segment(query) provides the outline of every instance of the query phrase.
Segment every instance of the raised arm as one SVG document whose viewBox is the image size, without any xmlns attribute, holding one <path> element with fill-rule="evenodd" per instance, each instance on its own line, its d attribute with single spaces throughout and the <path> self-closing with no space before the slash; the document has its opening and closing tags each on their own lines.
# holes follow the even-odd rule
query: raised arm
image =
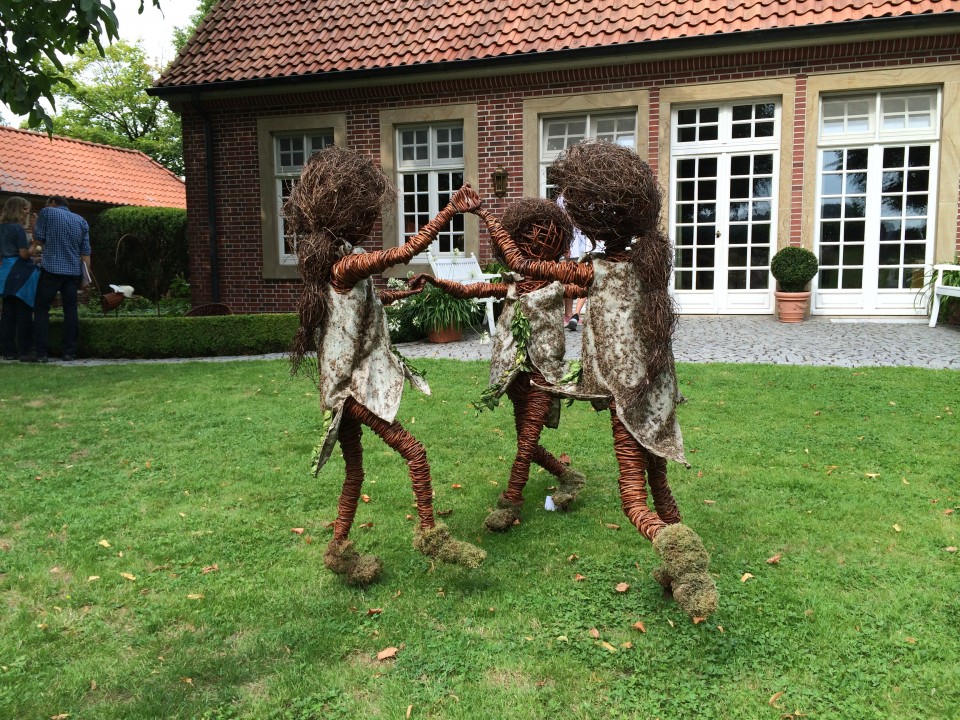
<svg viewBox="0 0 960 720">
<path fill-rule="evenodd" d="M 525 257 L 510 236 L 495 217 L 487 210 L 482 208 L 474 211 L 487 224 L 491 237 L 498 246 L 509 268 L 527 278 L 543 280 L 557 280 L 562 283 L 586 286 L 593 282 L 593 268 L 591 264 L 584 263 L 531 260 Z"/>
<path fill-rule="evenodd" d="M 386 306 L 403 299 L 419 294 L 422 290 L 422 288 L 416 289 L 388 289 L 378 290 L 378 297 L 382 305 Z"/>
<path fill-rule="evenodd" d="M 345 256 L 334 265 L 331 278 L 334 289 L 340 292 L 345 292 L 362 280 L 396 265 L 409 263 L 413 257 L 427 249 L 434 240 L 439 232 L 457 213 L 475 210 L 480 207 L 480 198 L 469 184 L 465 184 L 451 198 L 446 207 L 420 230 L 418 234 L 399 247 L 362 254 Z"/>
<path fill-rule="evenodd" d="M 480 282 L 467 284 L 462 284 L 455 281 L 433 277 L 422 272 L 411 279 L 408 284 L 412 287 L 421 288 L 427 283 L 434 285 L 453 297 L 460 299 L 493 298 L 505 298 L 508 291 L 507 286 L 503 283 Z"/>
</svg>

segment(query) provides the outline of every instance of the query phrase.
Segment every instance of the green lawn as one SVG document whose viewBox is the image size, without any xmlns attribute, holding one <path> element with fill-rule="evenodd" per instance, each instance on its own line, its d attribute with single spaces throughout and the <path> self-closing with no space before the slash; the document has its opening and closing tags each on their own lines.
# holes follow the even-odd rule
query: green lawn
<svg viewBox="0 0 960 720">
<path fill-rule="evenodd" d="M 479 572 L 433 564 L 412 548 L 412 497 L 403 462 L 370 433 L 364 435 L 368 504 L 361 505 L 352 536 L 362 550 L 379 554 L 387 565 L 382 582 L 364 591 L 348 588 L 322 566 L 342 475 L 342 460 L 336 456 L 315 480 L 308 471 L 321 420 L 315 389 L 304 379 L 290 380 L 285 362 L 85 367 L 0 366 L 0 718 L 7 720 L 141 718 L 616 718 L 951 718 L 960 706 L 960 574 L 958 564 L 960 489 L 960 372 L 681 364 L 678 370 L 687 403 L 680 413 L 691 470 L 672 465 L 670 475 L 685 521 L 698 531 L 712 553 L 721 609 L 705 623 L 694 625 L 649 577 L 656 560 L 652 547 L 630 527 L 619 508 L 608 416 L 581 404 L 564 411 L 560 429 L 543 435 L 548 450 L 569 453 L 589 483 L 568 515 L 543 511 L 549 476 L 533 473 L 523 522 L 506 535 L 488 535 L 481 523 L 506 482 L 515 439 L 509 404 L 476 419 L 468 404 L 486 384 L 486 363 L 426 362 L 433 397 L 407 392 L 399 419 L 429 448 L 438 508 L 457 536 L 481 544 L 490 555 Z M 394 659 L 376 659 L 386 648 L 399 648 Z"/>
</svg>

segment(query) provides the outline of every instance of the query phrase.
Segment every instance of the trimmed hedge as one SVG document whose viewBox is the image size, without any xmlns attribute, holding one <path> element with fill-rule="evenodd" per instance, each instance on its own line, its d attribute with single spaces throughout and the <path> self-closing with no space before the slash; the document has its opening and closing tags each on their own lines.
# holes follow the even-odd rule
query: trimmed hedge
<svg viewBox="0 0 960 720">
<path fill-rule="evenodd" d="M 95 220 L 91 230 L 91 259 L 94 275 L 101 285 L 101 292 L 109 292 L 108 284 L 132 285 L 138 294 L 154 301 L 165 295 L 175 276 L 188 277 L 187 213 L 184 209 L 148 207 L 117 207 L 102 212 Z"/>
<path fill-rule="evenodd" d="M 124 317 L 80 318 L 79 357 L 114 358 L 155 358 L 254 355 L 287 351 L 299 325 L 298 316 L 294 313 L 189 317 Z M 50 324 L 50 353 L 57 356 L 62 352 L 62 316 L 51 315 Z"/>
</svg>

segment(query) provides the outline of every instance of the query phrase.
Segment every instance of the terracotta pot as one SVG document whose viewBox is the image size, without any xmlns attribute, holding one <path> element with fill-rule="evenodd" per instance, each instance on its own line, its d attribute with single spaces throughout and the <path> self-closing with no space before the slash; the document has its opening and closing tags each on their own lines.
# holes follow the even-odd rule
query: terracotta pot
<svg viewBox="0 0 960 720">
<path fill-rule="evenodd" d="M 447 327 L 428 331 L 428 339 L 434 343 L 445 343 L 459 341 L 462 337 L 462 329 L 458 327 Z"/>
<path fill-rule="evenodd" d="M 775 296 L 777 303 L 778 316 L 781 322 L 789 322 L 794 323 L 803 321 L 805 317 L 811 294 L 811 291 L 797 292 L 791 292 L 775 291 Z"/>
</svg>

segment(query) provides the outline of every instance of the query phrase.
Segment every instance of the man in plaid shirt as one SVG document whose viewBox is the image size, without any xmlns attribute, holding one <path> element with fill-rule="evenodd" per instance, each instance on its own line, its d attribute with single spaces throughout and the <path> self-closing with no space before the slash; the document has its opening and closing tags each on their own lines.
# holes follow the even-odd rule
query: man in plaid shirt
<svg viewBox="0 0 960 720">
<path fill-rule="evenodd" d="M 49 314 L 51 304 L 56 295 L 60 292 L 64 315 L 63 356 L 64 361 L 75 360 L 79 338 L 78 302 L 77 298 L 79 286 L 85 285 L 83 271 L 85 265 L 89 276 L 91 252 L 88 223 L 84 218 L 70 211 L 66 199 L 56 196 L 49 199 L 45 208 L 40 211 L 33 232 L 34 239 L 43 245 L 43 251 L 35 304 L 35 324 L 34 341 L 37 361 L 48 362 Z"/>
</svg>

